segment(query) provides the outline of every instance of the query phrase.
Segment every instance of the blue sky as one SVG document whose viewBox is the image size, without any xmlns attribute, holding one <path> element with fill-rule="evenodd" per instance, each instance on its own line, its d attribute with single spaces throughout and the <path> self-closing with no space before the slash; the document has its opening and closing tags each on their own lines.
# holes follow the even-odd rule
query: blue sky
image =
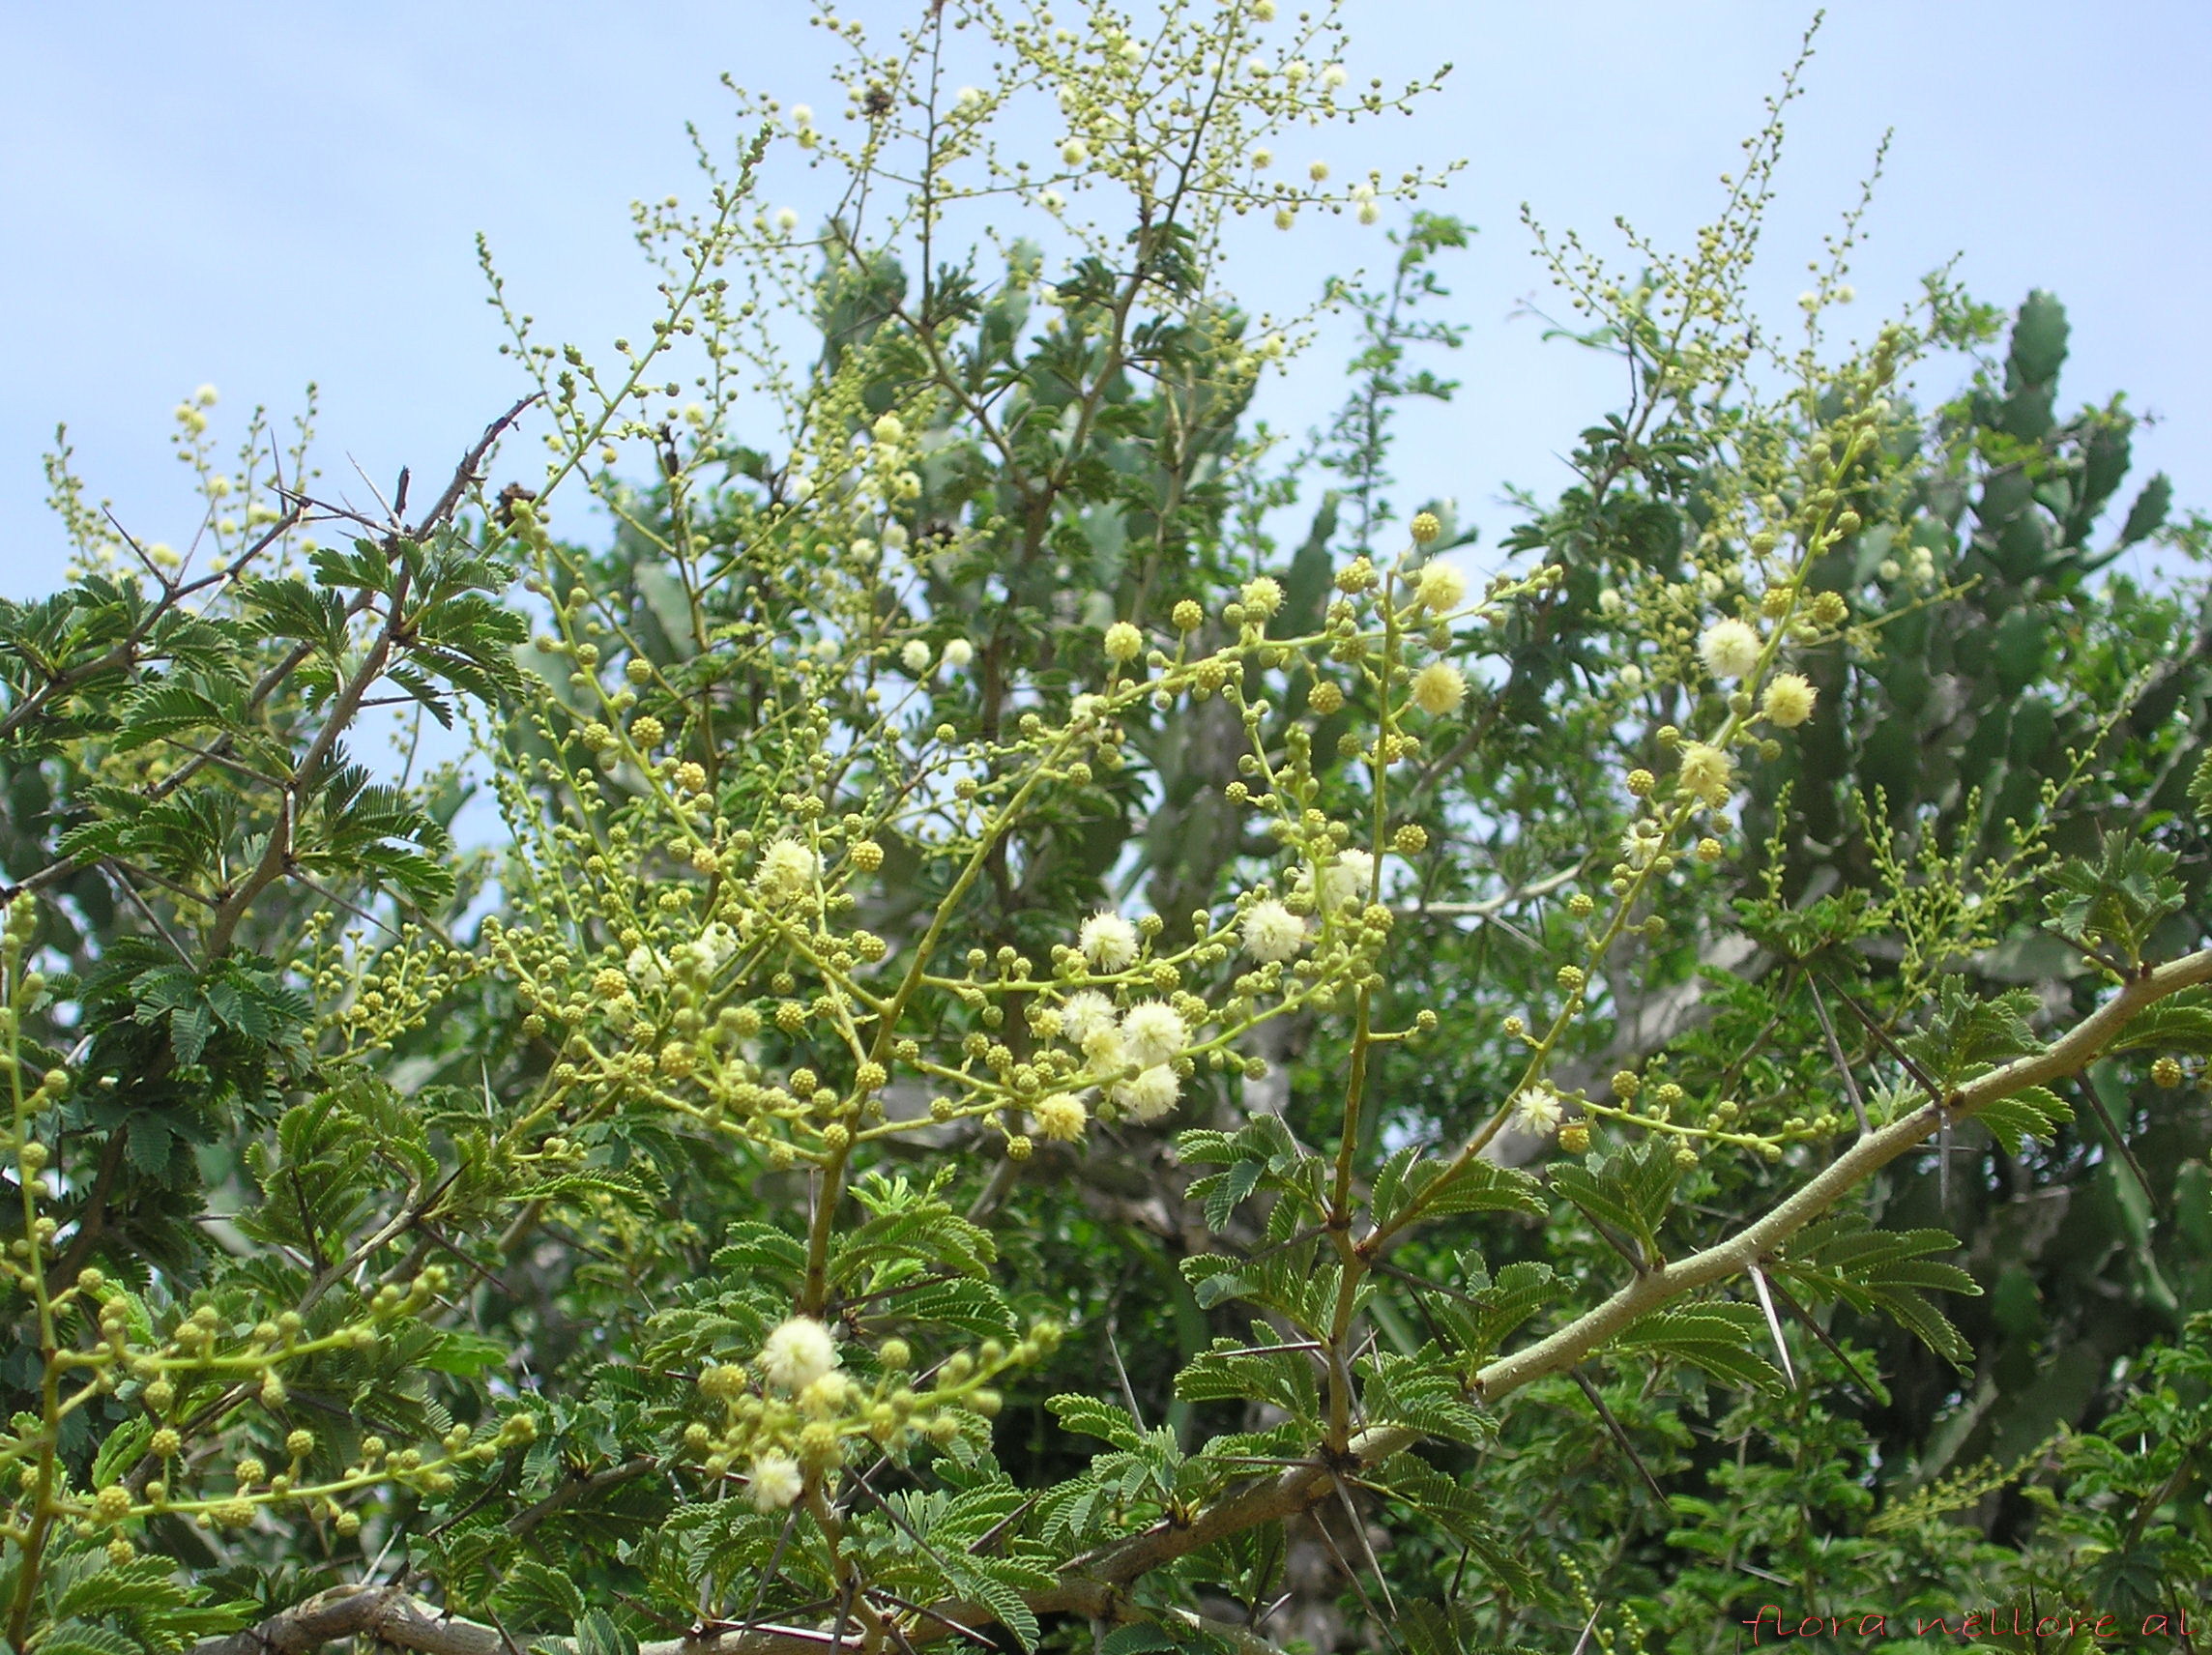
<svg viewBox="0 0 2212 1655">
<path fill-rule="evenodd" d="M 385 485 L 403 464 L 437 477 L 516 391 L 475 264 L 474 233 L 489 234 L 513 290 L 554 336 L 603 346 L 651 318 L 651 283 L 628 240 L 628 201 L 692 189 L 684 120 L 720 141 L 736 129 L 719 74 L 830 110 L 840 103 L 803 0 L 603 6 L 541 3 L 37 4 L 1 0 L 0 215 L 11 252 L 0 268 L 0 592 L 22 596 L 55 583 L 65 552 L 44 505 L 39 457 L 67 420 L 82 472 L 142 538 L 183 540 L 189 504 L 167 444 L 169 407 L 202 381 L 221 387 L 226 430 L 256 401 L 288 415 L 310 378 L 321 384 L 324 479 L 360 496 L 348 457 Z M 2212 63 L 2212 7 L 2196 0 L 2120 0 L 2095 9 L 2037 0 L 1840 0 L 1794 112 L 1762 294 L 1780 317 L 1888 128 L 1897 132 L 1855 282 L 1869 328 L 1950 254 L 1978 295 L 2010 306 L 2033 285 L 2056 290 L 2076 322 L 2068 386 L 2076 402 L 2121 391 L 2164 422 L 2139 442 L 2139 463 L 2172 471 L 2185 503 L 2211 500 L 2212 335 L 2198 313 L 2212 247 L 2212 135 L 2201 89 Z M 1777 0 L 1550 0 L 1540 5 L 1351 0 L 1352 71 L 1394 81 L 1453 61 L 1446 92 L 1339 153 L 1360 167 L 1466 157 L 1470 165 L 1436 202 L 1482 231 L 1445 269 L 1470 341 L 1447 366 L 1467 383 L 1458 402 L 1412 421 L 1397 462 L 1407 499 L 1448 494 L 1494 533 L 1512 517 L 1496 500 L 1504 484 L 1557 487 L 1560 453 L 1616 393 L 1614 369 L 1540 335 L 1520 305 L 1548 300 L 1517 207 L 1602 241 L 1615 213 L 1676 244 L 1703 219 L 1811 12 Z M 1250 238 L 1241 288 L 1258 305 L 1289 307 L 1311 299 L 1326 272 L 1381 263 L 1383 244 L 1342 219 Z M 1342 389 L 1338 353 L 1325 347 L 1271 392 L 1266 412 L 1294 429 L 1322 418 Z M 918 1 L 853 0 L 846 13 L 886 33 L 919 11 Z"/>
</svg>

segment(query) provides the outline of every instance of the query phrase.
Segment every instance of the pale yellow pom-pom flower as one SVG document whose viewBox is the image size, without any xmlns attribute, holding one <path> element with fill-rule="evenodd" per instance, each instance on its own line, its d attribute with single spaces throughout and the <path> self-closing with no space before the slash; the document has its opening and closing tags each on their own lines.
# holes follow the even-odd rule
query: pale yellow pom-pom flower
<svg viewBox="0 0 2212 1655">
<path fill-rule="evenodd" d="M 1457 710 L 1465 700 L 1467 682 L 1459 669 L 1445 662 L 1432 662 L 1413 676 L 1411 698 L 1418 709 L 1433 715 L 1445 715 Z"/>
<path fill-rule="evenodd" d="M 799 899 L 810 889 L 820 871 L 820 857 L 808 847 L 791 838 L 780 838 L 771 842 L 763 853 L 757 883 L 763 895 L 772 902 L 790 902 Z"/>
<path fill-rule="evenodd" d="M 1756 668 L 1761 648 L 1761 642 L 1756 630 L 1740 620 L 1729 619 L 1714 623 L 1703 631 L 1699 644 L 1700 654 L 1707 668 L 1717 679 L 1741 679 Z"/>
<path fill-rule="evenodd" d="M 797 1461 L 785 1454 L 769 1451 L 752 1460 L 749 1469 L 749 1495 L 755 1510 L 764 1513 L 786 1509 L 796 1502 L 803 1489 L 803 1478 Z"/>
<path fill-rule="evenodd" d="M 839 1359 L 831 1333 L 821 1321 L 807 1317 L 792 1317 L 770 1332 L 757 1361 L 764 1377 L 772 1384 L 787 1391 L 802 1391 L 838 1365 Z"/>
<path fill-rule="evenodd" d="M 1279 901 L 1265 899 L 1253 904 L 1242 919 L 1241 938 L 1244 948 L 1252 957 L 1264 963 L 1277 963 L 1289 960 L 1302 948 L 1306 940 L 1306 923 Z"/>
<path fill-rule="evenodd" d="M 1072 1142 L 1082 1137 L 1088 1122 L 1088 1110 L 1080 1099 L 1065 1093 L 1056 1093 L 1039 1100 L 1033 1111 L 1037 1133 L 1045 1139 L 1060 1142 Z"/>
<path fill-rule="evenodd" d="M 1511 1105 L 1514 1118 L 1523 1129 L 1534 1134 L 1548 1134 L 1557 1129 L 1563 1118 L 1564 1113 L 1557 1096 L 1547 1085 L 1528 1088 L 1516 1094 Z"/>
<path fill-rule="evenodd" d="M 1135 926 L 1121 915 L 1101 911 L 1083 922 L 1078 935 L 1078 947 L 1094 970 L 1116 973 L 1127 968 L 1135 960 L 1138 949 L 1138 936 Z"/>
<path fill-rule="evenodd" d="M 1188 1029 L 1181 1014 L 1165 1002 L 1147 1001 L 1130 1007 L 1120 1025 L 1130 1058 L 1142 1067 L 1150 1067 L 1166 1062 L 1179 1055 L 1188 1042 Z"/>
<path fill-rule="evenodd" d="M 1761 701 L 1761 712 L 1768 721 L 1785 728 L 1794 728 L 1806 722 L 1813 712 L 1819 693 L 1802 675 L 1779 674 L 1766 684 Z"/>
<path fill-rule="evenodd" d="M 1109 1089 L 1109 1096 L 1140 1122 L 1149 1122 L 1164 1116 L 1174 1109 L 1179 1095 L 1179 1081 L 1172 1067 L 1162 1064 L 1142 1070 L 1139 1074 Z"/>
<path fill-rule="evenodd" d="M 1285 595 L 1279 582 L 1270 576 L 1261 575 L 1244 584 L 1240 591 L 1240 597 L 1246 611 L 1263 619 L 1270 618 L 1280 610 Z"/>
<path fill-rule="evenodd" d="M 1709 805 L 1717 806 L 1728 800 L 1732 785 L 1732 762 L 1729 754 L 1720 748 L 1702 742 L 1687 742 L 1681 747 L 1680 773 L 1681 786 Z"/>
<path fill-rule="evenodd" d="M 1465 599 L 1467 585 L 1465 577 L 1456 567 L 1442 563 L 1431 563 L 1421 568 L 1415 578 L 1415 596 L 1422 606 L 1435 613 L 1445 614 L 1457 609 Z"/>
<path fill-rule="evenodd" d="M 1084 990 L 1071 995 L 1062 1008 L 1062 1027 L 1067 1037 L 1080 1048 L 1094 1032 L 1119 1027 L 1113 1002 L 1105 995 L 1094 990 Z"/>
<path fill-rule="evenodd" d="M 1321 876 L 1321 896 L 1325 907 L 1336 909 L 1364 902 L 1373 886 L 1375 861 L 1372 854 L 1364 850 L 1347 849 L 1339 854 Z"/>
</svg>

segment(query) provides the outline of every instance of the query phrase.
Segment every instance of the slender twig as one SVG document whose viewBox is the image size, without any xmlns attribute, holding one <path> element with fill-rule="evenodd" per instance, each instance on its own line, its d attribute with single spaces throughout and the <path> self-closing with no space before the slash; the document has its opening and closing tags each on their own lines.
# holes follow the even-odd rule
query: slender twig
<svg viewBox="0 0 2212 1655">
<path fill-rule="evenodd" d="M 2037 927 L 2039 932 L 2062 943 L 2109 974 L 2116 981 L 2125 981 L 2129 973 L 2123 967 L 2102 953 L 2046 921 Z"/>
<path fill-rule="evenodd" d="M 800 1514 L 800 1507 L 794 1506 L 789 1511 L 768 1563 L 757 1582 L 751 1604 L 739 1632 L 741 1639 L 757 1624 L 769 1589 L 779 1574 L 782 1560 L 793 1535 Z"/>
<path fill-rule="evenodd" d="M 1906 1072 L 1939 1109 L 1948 1106 L 1949 1098 L 1925 1070 L 1856 1000 L 1830 979 L 1830 986 L 1847 1006 L 1858 1019 L 1867 1031 Z"/>
<path fill-rule="evenodd" d="M 872 1587 L 872 1595 L 902 1609 L 934 1621 L 962 1637 L 996 1654 L 1001 1645 L 973 1627 L 947 1616 L 929 1607 L 909 1601 L 882 1586 Z"/>
<path fill-rule="evenodd" d="M 1671 1506 L 1663 1488 L 1634 1448 L 1625 1432 L 1594 1385 L 1579 1367 L 1568 1372 L 1591 1405 L 1615 1445 L 1629 1461 L 1658 1503 L 1663 1514 L 1671 1512 Z"/>
<path fill-rule="evenodd" d="M 1521 903 L 1546 895 L 1583 877 L 1586 864 L 1580 862 L 1544 878 L 1491 898 L 1470 902 L 1413 903 L 1399 906 L 1394 912 L 1404 917 L 1474 917 L 1491 918 Z"/>
<path fill-rule="evenodd" d="M 1041 1495 L 1033 1493 L 968 1547 L 970 1553 L 980 1555 L 1009 1529 L 1014 1523 L 1036 1504 Z"/>
<path fill-rule="evenodd" d="M 509 1533 L 518 1536 L 525 1535 L 543 1522 L 579 1499 L 647 1475 L 658 1468 L 659 1463 L 654 1456 L 642 1455 L 588 1474 L 572 1474 L 551 1493 L 508 1521 Z"/>
<path fill-rule="evenodd" d="M 1402 1648 L 1391 1626 L 1396 1618 L 1394 1613 L 1386 1618 L 1380 1614 L 1361 1579 L 1359 1573 L 1349 1560 L 1325 1523 L 1316 1514 L 1313 1520 L 1315 1527 L 1322 1537 L 1326 1548 L 1353 1586 L 1372 1623 L 1383 1630 L 1393 1648 Z"/>
<path fill-rule="evenodd" d="M 2089 1069 L 2085 1067 L 2073 1079 L 2103 1127 L 2117 1156 L 2126 1166 L 2146 1200 L 2155 1206 L 2155 1200 L 2146 1176 L 2126 1141 L 2114 1117 L 2110 1114 L 2094 1084 Z"/>
<path fill-rule="evenodd" d="M 181 943 L 147 903 L 111 857 L 100 864 L 102 871 L 107 875 L 110 884 L 119 890 L 187 968 L 194 968 L 196 963 Z"/>
<path fill-rule="evenodd" d="M 1805 978 L 1831 1058 L 1843 1082 L 1856 1118 L 1862 1137 L 1871 1131 L 1870 1119 L 1860 1090 L 1834 1029 L 1816 980 L 1808 973 Z"/>
<path fill-rule="evenodd" d="M 1303 1228 L 1281 1240 L 1245 1255 L 1242 1262 L 1249 1263 L 1259 1262 L 1278 1252 L 1316 1238 L 1325 1234 L 1325 1226 L 1317 1223 Z"/>
<path fill-rule="evenodd" d="M 1366 1525 L 1353 1502 L 1345 1482 L 1340 1478 L 1335 1484 L 1335 1491 L 1345 1512 L 1349 1525 L 1359 1543 L 1393 1619 L 1397 1617 L 1398 1612 L 1388 1582 L 1366 1531 Z"/>
</svg>

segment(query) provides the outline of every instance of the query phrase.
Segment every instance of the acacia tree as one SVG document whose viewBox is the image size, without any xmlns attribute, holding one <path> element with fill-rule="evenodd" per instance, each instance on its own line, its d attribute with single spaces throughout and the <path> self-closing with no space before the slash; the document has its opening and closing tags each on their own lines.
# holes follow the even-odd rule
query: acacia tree
<svg viewBox="0 0 2212 1655">
<path fill-rule="evenodd" d="M 1578 480 L 1472 585 L 1442 509 L 1389 531 L 1388 405 L 1450 388 L 1407 366 L 1456 224 L 1415 216 L 1390 290 L 1336 289 L 1370 317 L 1354 395 L 1324 457 L 1346 483 L 1286 557 L 1266 530 L 1313 479 L 1245 426 L 1251 394 L 1298 328 L 1254 323 L 1223 285 L 1224 228 L 1237 216 L 1378 218 L 1429 182 L 1277 177 L 1278 134 L 1411 102 L 1349 86 L 1335 14 L 1279 21 L 1270 0 L 1056 16 L 955 0 L 880 53 L 852 26 L 846 123 L 756 99 L 757 131 L 698 209 L 638 209 L 665 308 L 608 366 L 541 340 L 493 278 L 532 394 L 489 428 L 426 511 L 339 509 L 253 425 L 235 470 L 213 459 L 204 399 L 178 411 L 209 507 L 189 559 L 120 536 L 58 457 L 54 492 L 82 566 L 68 592 L 2 614 L 15 1326 L 1 1599 L 18 1649 L 306 1648 L 356 1634 L 428 1651 L 901 1648 L 946 1640 L 1260 1649 L 1366 1636 L 1440 1649 L 1586 1634 L 1605 1647 L 1708 1647 L 1749 1592 L 2034 1590 L 2157 1606 L 2206 1562 L 2186 1496 L 2204 1444 L 2200 1108 L 2177 1100 L 2212 1035 L 2212 958 L 2186 903 L 2203 869 L 2202 598 L 2105 577 L 2090 535 L 2126 468 L 2123 411 L 2052 421 L 2063 324 L 2039 297 L 1965 397 L 1922 415 L 1913 374 L 1999 328 L 1942 281 L 1859 349 L 1828 341 L 1854 218 L 1786 345 L 1742 300 L 1794 73 L 1695 250 L 1615 278 L 1570 238 L 1552 259 L 1591 344 L 1626 358 L 1635 399 L 1583 435 Z M 1973 1352 L 1923 1291 L 1974 1287 L 1936 1222 L 2012 1180 L 2096 1184 L 2060 1087 L 2090 1068 L 2141 1102 L 2105 1129 L 2182 1147 L 2131 1210 L 2168 1321 L 2113 1321 L 2079 1407 L 1982 1404 L 1963 1431 L 1878 1316 L 1960 1365 Z M 378 778 L 354 753 L 383 708 L 474 731 L 505 836 L 457 854 L 462 771 Z M 817 235 L 757 203 L 761 169 L 796 151 L 846 185 Z M 2008 1460 L 2097 1404 L 2111 1434 L 1866 1508 L 1956 1462 L 1976 1429 Z M 1056 159 L 1001 156 L 1000 109 L 1042 96 L 1065 123 Z M 1941 1517 L 2025 1476 L 2045 1517 L 1974 1532 Z M 518 421 L 543 436 L 544 474 L 495 490 L 494 446 Z M 555 533 L 580 488 L 615 525 L 598 549 Z M 2174 1379 L 2137 1396 L 2116 1388 L 2120 1354 Z M 2155 482 L 2110 549 L 2160 528 Z M 987 217 L 999 267 L 957 238 Z"/>
</svg>

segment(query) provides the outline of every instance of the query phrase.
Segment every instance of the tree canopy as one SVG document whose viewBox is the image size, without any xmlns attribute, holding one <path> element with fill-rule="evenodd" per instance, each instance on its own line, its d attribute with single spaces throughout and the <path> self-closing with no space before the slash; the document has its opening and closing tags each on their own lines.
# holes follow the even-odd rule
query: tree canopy
<svg viewBox="0 0 2212 1655">
<path fill-rule="evenodd" d="M 2125 402 L 2064 411 L 2065 310 L 2041 291 L 2007 314 L 1936 276 L 1861 340 L 1840 337 L 1856 208 L 1787 328 L 1745 298 L 1799 62 L 1688 252 L 1629 236 L 1629 272 L 1539 228 L 1575 347 L 1617 356 L 1631 394 L 1570 440 L 1574 481 L 1489 551 L 1389 462 L 1400 409 L 1451 402 L 1449 258 L 1472 229 L 1420 203 L 1437 174 L 1284 177 L 1276 134 L 1418 103 L 1347 79 L 1335 7 L 1280 18 L 1271 0 L 1023 9 L 950 0 L 882 48 L 849 24 L 844 120 L 748 97 L 731 160 L 702 140 L 703 204 L 637 208 L 660 309 L 606 361 L 545 340 L 484 258 L 523 384 L 435 497 L 337 505 L 258 414 L 225 459 L 208 392 L 176 412 L 206 511 L 181 555 L 106 517 L 59 443 L 48 475 L 77 564 L 64 592 L 0 607 L 0 1041 L 10 1084 L 0 1610 L 12 1646 L 43 1655 L 306 1650 L 357 1636 L 440 1655 L 794 1655 L 805 1649 L 1719 1649 L 1768 1614 L 1877 1617 L 1901 1651 L 1996 1605 L 2147 1630 L 2212 1579 L 2212 1158 L 2207 528 L 2131 472 Z M 1360 331 L 1341 417 L 1295 449 L 1265 430 L 1254 398 L 1304 328 L 1238 305 L 1223 247 L 1250 216 L 1375 224 L 1391 268 L 1326 285 Z M 755 193 L 777 155 L 816 161 L 844 192 L 811 233 Z M 1063 126 L 1054 152 L 1008 154 L 1002 115 L 1041 99 Z"/>
</svg>

